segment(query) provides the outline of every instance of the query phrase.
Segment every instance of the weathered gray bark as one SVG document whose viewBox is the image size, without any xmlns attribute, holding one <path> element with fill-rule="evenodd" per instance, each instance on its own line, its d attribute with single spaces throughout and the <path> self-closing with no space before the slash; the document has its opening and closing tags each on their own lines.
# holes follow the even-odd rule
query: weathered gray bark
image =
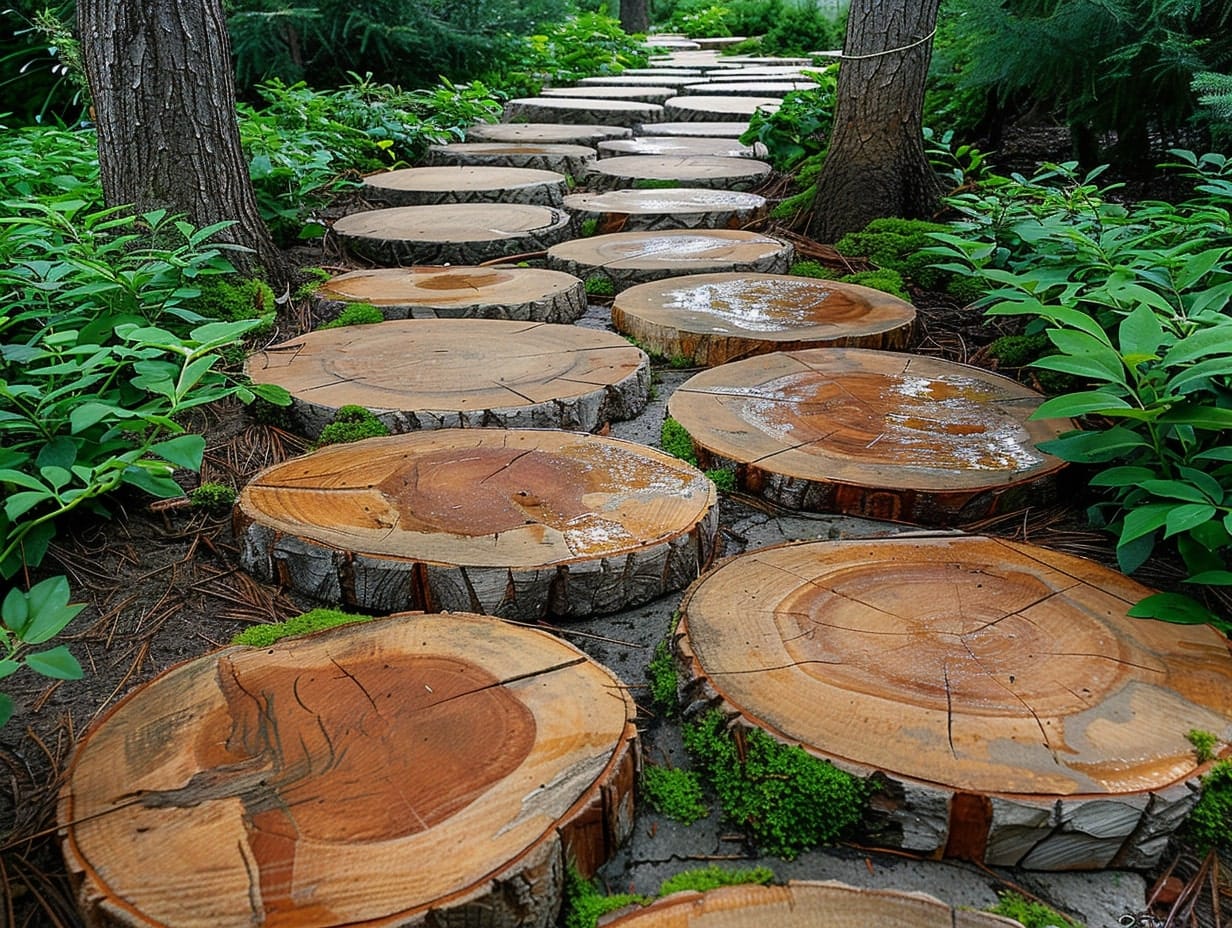
<svg viewBox="0 0 1232 928">
<path fill-rule="evenodd" d="M 939 0 L 852 0 L 837 91 L 836 112 L 829 153 L 819 176 L 808 233 L 819 241 L 832 242 L 846 232 L 860 229 L 873 219 L 888 216 L 919 218 L 931 214 L 941 187 L 924 153 L 921 127 L 925 80 L 929 65 Z"/>
<path fill-rule="evenodd" d="M 620 0 L 620 24 L 624 32 L 631 34 L 649 32 L 649 19 L 648 0 Z"/>
<path fill-rule="evenodd" d="M 77 11 L 85 67 L 95 107 L 102 187 L 108 205 L 132 204 L 139 211 L 163 208 L 183 214 L 198 227 L 222 221 L 235 223 L 218 238 L 252 249 L 252 256 L 238 255 L 231 260 L 250 272 L 261 266 L 274 280 L 282 277 L 282 259 L 260 217 L 239 138 L 229 40 L 220 0 L 145 0 L 79 0 Z"/>
</svg>

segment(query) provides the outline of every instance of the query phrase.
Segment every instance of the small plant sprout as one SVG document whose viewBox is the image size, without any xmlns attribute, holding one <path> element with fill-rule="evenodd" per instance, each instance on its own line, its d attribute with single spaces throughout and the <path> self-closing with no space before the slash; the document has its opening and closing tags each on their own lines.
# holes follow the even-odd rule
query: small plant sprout
<svg viewBox="0 0 1232 928">
<path fill-rule="evenodd" d="M 1198 729 L 1191 729 L 1184 735 L 1193 747 L 1198 763 L 1205 763 L 1213 759 L 1215 755 L 1215 749 L 1218 742 L 1217 736 L 1209 731 Z"/>
<path fill-rule="evenodd" d="M 0 649 L 0 680 L 24 668 L 50 678 L 64 680 L 80 679 L 83 675 L 81 665 L 63 644 L 41 651 L 30 650 L 46 642 L 61 632 L 83 608 L 85 604 L 71 604 L 69 587 L 66 577 L 57 575 L 39 582 L 26 591 L 12 586 L 0 605 Z M 14 711 L 14 705 L 8 694 L 0 693 L 0 727 L 7 723 Z"/>
</svg>

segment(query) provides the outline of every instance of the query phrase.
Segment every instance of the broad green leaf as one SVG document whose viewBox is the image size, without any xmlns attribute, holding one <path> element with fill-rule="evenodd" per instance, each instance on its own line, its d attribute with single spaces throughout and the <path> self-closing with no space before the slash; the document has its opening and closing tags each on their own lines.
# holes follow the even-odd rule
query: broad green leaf
<svg viewBox="0 0 1232 928">
<path fill-rule="evenodd" d="M 25 661 L 28 667 L 41 675 L 56 679 L 72 680 L 82 678 L 83 670 L 76 658 L 71 654 L 66 646 L 61 645 L 46 651 L 33 653 L 26 656 Z"/>
<path fill-rule="evenodd" d="M 1118 542 L 1118 546 L 1124 545 L 1133 540 L 1152 533 L 1163 526 L 1167 520 L 1169 514 L 1175 508 L 1173 505 L 1160 503 L 1145 505 L 1126 513 Z"/>
<path fill-rule="evenodd" d="M 202 436 L 194 434 L 186 434 L 152 445 L 148 451 L 170 462 L 178 467 L 189 469 L 194 471 L 200 468 L 206 443 Z"/>
<path fill-rule="evenodd" d="M 1196 574 L 1188 578 L 1182 582 L 1213 586 L 1228 586 L 1232 585 L 1232 571 L 1224 570 L 1212 570 Z"/>
<path fill-rule="evenodd" d="M 1103 413 L 1110 409 L 1128 408 L 1130 404 L 1120 397 L 1100 391 L 1088 391 L 1068 394 L 1049 399 L 1040 405 L 1030 418 L 1039 419 L 1076 417 L 1091 413 Z"/>
<path fill-rule="evenodd" d="M 193 360 L 186 365 L 181 373 L 176 386 L 177 395 L 185 396 L 199 383 L 201 379 L 214 365 L 218 360 L 217 355 L 207 355 Z"/>
<path fill-rule="evenodd" d="M 1190 256 L 1175 276 L 1175 285 L 1178 292 L 1189 289 L 1195 284 L 1220 262 L 1227 260 L 1228 250 L 1224 248 L 1210 248 Z"/>
<path fill-rule="evenodd" d="M 1208 449 L 1195 455 L 1192 460 L 1196 461 L 1201 460 L 1228 462 L 1232 462 L 1232 446 L 1225 445 Z M 4 479 L 0 476 L 0 480 Z"/>
<path fill-rule="evenodd" d="M 1128 610 L 1128 615 L 1137 618 L 1151 618 L 1185 625 L 1206 624 L 1227 625 L 1224 622 L 1195 600 L 1183 594 L 1173 593 L 1157 593 L 1143 599 Z"/>
<path fill-rule="evenodd" d="M 1218 515 L 1215 507 L 1208 504 L 1185 504 L 1173 508 L 1168 514 L 1165 524 L 1164 538 L 1169 538 L 1208 521 Z"/>
<path fill-rule="evenodd" d="M 1117 564 L 1123 573 L 1132 574 L 1148 560 L 1153 552 L 1155 545 L 1155 537 L 1153 532 L 1142 536 L 1126 544 L 1119 545 L 1116 549 Z"/>
<path fill-rule="evenodd" d="M 1192 389 L 1199 387 L 1203 381 L 1213 377 L 1232 375 L 1232 358 L 1219 357 L 1200 362 L 1178 373 L 1169 379 L 1167 386 L 1168 390 L 1174 393 L 1185 393 Z"/>
<path fill-rule="evenodd" d="M 258 397 L 265 401 L 278 406 L 289 406 L 292 402 L 292 396 L 286 389 L 276 384 L 265 383 L 255 384 L 249 384 L 249 389 Z"/>
<path fill-rule="evenodd" d="M 1123 318 L 1118 328 L 1118 337 L 1121 354 L 1127 356 L 1134 356 L 1150 359 L 1154 359 L 1165 340 L 1164 331 L 1155 313 L 1145 306 L 1140 305 Z"/>
<path fill-rule="evenodd" d="M 1083 378 L 1121 384 L 1125 384 L 1125 375 L 1118 355 L 1116 370 L 1112 370 L 1111 366 L 1104 361 L 1086 357 L 1078 357 L 1062 355 L 1041 357 L 1030 364 L 1031 367 L 1071 374 Z"/>
<path fill-rule="evenodd" d="M 57 635 L 84 608 L 84 604 L 69 604 L 70 592 L 67 580 L 63 575 L 57 575 L 40 582 L 31 588 L 27 595 L 30 607 L 31 618 L 22 635 L 23 641 L 32 644 L 39 644 Z"/>
<path fill-rule="evenodd" d="M 1212 354 L 1232 354 L 1232 324 L 1202 329 L 1185 336 L 1164 355 L 1163 362 L 1169 368 L 1194 361 Z"/>
<path fill-rule="evenodd" d="M 1148 478 L 1139 482 L 1139 486 L 1156 496 L 1164 497 L 1198 503 L 1210 503 L 1211 501 L 1206 494 L 1192 484 L 1176 480 L 1152 479 Z"/>
<path fill-rule="evenodd" d="M 26 595 L 20 588 L 14 586 L 9 589 L 0 608 L 0 616 L 6 628 L 20 636 L 29 620 L 29 607 Z"/>
<path fill-rule="evenodd" d="M 1124 365 L 1118 352 L 1086 332 L 1058 329 L 1049 329 L 1046 333 L 1049 339 L 1072 360 L 1095 365 L 1105 372 L 1101 379 L 1120 382 L 1124 381 Z"/>
<path fill-rule="evenodd" d="M 70 426 L 73 434 L 78 434 L 101 421 L 113 412 L 113 407 L 100 403 L 84 403 L 73 408 L 70 414 Z"/>
<path fill-rule="evenodd" d="M 70 469 L 76 461 L 78 452 L 76 443 L 66 436 L 59 436 L 46 443 L 40 450 L 36 458 L 36 463 L 39 468 L 56 467 Z"/>
<path fill-rule="evenodd" d="M 1144 437 L 1126 428 L 1116 426 L 1102 431 L 1076 431 L 1067 433 L 1059 438 L 1039 443 L 1037 447 L 1044 452 L 1074 463 L 1101 463 L 1110 461 L 1140 449 L 1149 448 L 1149 444 Z"/>
<path fill-rule="evenodd" d="M 72 472 L 66 468 L 55 466 L 46 466 L 40 468 L 40 474 L 53 489 L 58 492 L 64 487 L 72 481 Z"/>
<path fill-rule="evenodd" d="M 1199 429 L 1212 430 L 1232 429 L 1232 409 L 1212 406 L 1205 406 L 1187 402 L 1177 404 L 1162 414 L 1157 421 L 1167 424 L 1186 425 Z"/>
<path fill-rule="evenodd" d="M 14 469 L 4 469 L 0 471 L 0 483 L 6 483 L 24 487 L 34 490 L 48 491 L 46 485 L 33 476 Z"/>
<path fill-rule="evenodd" d="M 56 497 L 51 491 L 44 490 L 42 491 L 26 491 L 10 495 L 5 499 L 4 508 L 5 515 L 11 520 L 15 522 L 32 509 L 44 502 L 52 500 Z"/>
<path fill-rule="evenodd" d="M 20 661 L 9 659 L 0 660 L 0 680 L 11 675 L 23 665 Z"/>
<path fill-rule="evenodd" d="M 169 477 L 157 475 L 142 467 L 129 467 L 123 473 L 123 483 L 136 487 L 158 498 L 175 498 L 185 495 L 182 487 Z"/>
<path fill-rule="evenodd" d="M 1178 475 L 1181 480 L 1188 482 L 1204 493 L 1207 500 L 1218 505 L 1222 503 L 1225 495 L 1224 487 L 1215 477 L 1201 469 L 1182 465 L 1178 469 Z"/>
<path fill-rule="evenodd" d="M 1088 483 L 1092 486 L 1125 487 L 1139 485 L 1144 481 L 1156 479 L 1156 472 L 1147 467 L 1126 465 L 1108 468 L 1093 476 Z"/>
<path fill-rule="evenodd" d="M 14 712 L 14 704 L 11 698 L 6 694 L 0 692 L 0 727 L 3 727 L 11 718 Z"/>
</svg>

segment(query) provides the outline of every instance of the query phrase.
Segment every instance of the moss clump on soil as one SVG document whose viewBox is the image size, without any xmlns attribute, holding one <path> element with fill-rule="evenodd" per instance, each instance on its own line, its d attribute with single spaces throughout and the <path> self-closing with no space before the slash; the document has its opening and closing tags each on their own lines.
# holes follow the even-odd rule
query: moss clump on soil
<svg viewBox="0 0 1232 928">
<path fill-rule="evenodd" d="M 235 635 L 232 640 L 232 644 L 256 647 L 266 647 L 284 638 L 309 634 L 329 628 L 352 623 L 368 621 L 373 617 L 351 614 L 336 610 L 322 608 L 313 610 L 279 623 L 255 625 Z"/>
<path fill-rule="evenodd" d="M 1014 334 L 1002 336 L 991 342 L 986 349 L 989 355 L 1003 365 L 1010 368 L 1026 367 L 1038 359 L 1056 354 L 1058 350 L 1043 331 L 1029 334 Z M 1074 390 L 1079 385 L 1076 377 L 1059 372 L 1040 369 L 1034 372 L 1042 389 L 1049 394 L 1056 395 Z"/>
<path fill-rule="evenodd" d="M 580 225 L 580 233 L 582 237 L 590 237 L 596 234 L 598 227 L 598 220 L 594 218 L 590 218 L 582 221 Z"/>
<path fill-rule="evenodd" d="M 1214 758 L 1214 749 L 1218 742 L 1217 736 L 1212 732 L 1196 729 L 1191 729 L 1184 735 L 1193 747 L 1198 763 L 1204 763 Z"/>
<path fill-rule="evenodd" d="M 1186 824 L 1186 831 L 1195 845 L 1203 851 L 1214 848 L 1224 852 L 1232 851 L 1232 760 L 1221 760 L 1201 779 L 1202 789 L 1201 795 Z"/>
<path fill-rule="evenodd" d="M 1000 895 L 998 904 L 986 911 L 1017 920 L 1026 928 L 1083 928 L 1081 923 L 1068 918 L 1041 902 L 1029 900 L 1013 892 L 1007 892 Z"/>
<path fill-rule="evenodd" d="M 383 313 L 374 304 L 363 302 L 355 302 L 346 306 L 336 318 L 320 326 L 321 329 L 329 329 L 356 325 L 375 324 L 385 321 Z"/>
<path fill-rule="evenodd" d="M 865 257 L 878 268 L 893 270 L 910 279 L 920 287 L 931 290 L 945 287 L 948 276 L 945 272 L 929 266 L 937 260 L 923 250 L 935 243 L 930 233 L 949 231 L 947 226 L 927 221 L 896 218 L 873 219 L 862 231 L 845 234 L 834 246 L 841 255 Z"/>
<path fill-rule="evenodd" d="M 733 492 L 736 488 L 736 473 L 732 468 L 728 467 L 710 468 L 703 473 L 712 481 L 720 492 Z"/>
<path fill-rule="evenodd" d="M 644 905 L 650 901 L 647 897 L 633 894 L 604 895 L 594 883 L 586 879 L 573 867 L 569 867 L 566 874 L 563 910 L 561 925 L 565 928 L 595 928 L 599 919 L 609 913 L 633 904 Z"/>
<path fill-rule="evenodd" d="M 322 447 L 326 445 L 351 442 L 369 438 L 389 435 L 390 431 L 371 411 L 359 405 L 345 405 L 338 409 L 332 422 L 323 429 L 316 443 L 316 447 Z"/>
<path fill-rule="evenodd" d="M 615 286 L 612 280 L 606 277 L 598 276 L 591 276 L 586 279 L 584 285 L 586 293 L 591 296 L 606 297 L 612 297 L 615 293 Z"/>
<path fill-rule="evenodd" d="M 191 302 L 191 308 L 200 315 L 213 319 L 232 321 L 260 319 L 261 325 L 247 334 L 260 335 L 272 329 L 276 311 L 275 293 L 265 281 L 255 278 L 247 278 L 237 275 L 220 275 L 201 279 L 196 284 L 201 293 Z"/>
<path fill-rule="evenodd" d="M 641 783 L 643 795 L 653 809 L 670 819 L 689 825 L 707 816 L 710 811 L 704 800 L 702 782 L 694 771 L 651 764 L 647 764 L 643 769 Z"/>
<path fill-rule="evenodd" d="M 662 883 L 657 894 L 661 897 L 684 891 L 695 891 L 702 892 L 725 886 L 754 884 L 767 885 L 773 881 L 775 873 L 766 867 L 758 867 L 729 870 L 711 865 L 707 867 L 684 871 L 669 878 Z"/>
<path fill-rule="evenodd" d="M 884 269 L 857 272 L 839 277 L 840 281 L 872 288 L 888 293 L 905 301 L 910 300 L 902 274 L 894 270 Z"/>
<path fill-rule="evenodd" d="M 235 502 L 237 494 L 233 488 L 216 482 L 206 482 L 189 492 L 188 497 L 192 507 L 217 515 L 229 512 Z"/>
<path fill-rule="evenodd" d="M 654 706 L 664 714 L 670 717 L 678 713 L 678 675 L 676 665 L 668 644 L 665 639 L 656 645 L 652 658 L 647 667 L 647 673 L 650 683 L 650 694 Z"/>
<path fill-rule="evenodd" d="M 694 466 L 698 466 L 698 461 L 692 440 L 687 431 L 680 423 L 669 416 L 664 421 L 661 427 L 660 442 L 660 447 L 667 453 Z"/>
</svg>

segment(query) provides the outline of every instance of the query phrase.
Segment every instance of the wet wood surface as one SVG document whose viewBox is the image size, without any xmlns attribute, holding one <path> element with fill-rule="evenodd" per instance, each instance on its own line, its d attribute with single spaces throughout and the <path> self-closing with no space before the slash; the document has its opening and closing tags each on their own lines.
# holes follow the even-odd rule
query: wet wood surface
<svg viewBox="0 0 1232 928">
<path fill-rule="evenodd" d="M 546 97 L 519 98 L 508 101 L 504 108 L 504 121 L 549 122 L 587 124 L 608 124 L 629 127 L 654 122 L 662 118 L 663 107 L 658 104 L 619 100 L 608 100 L 550 96 Z"/>
<path fill-rule="evenodd" d="M 662 137 L 675 137 L 680 138 L 695 137 L 737 139 L 745 132 L 748 126 L 747 118 L 713 121 L 700 120 L 691 122 L 667 121 L 644 126 L 639 133 L 639 137 L 651 138 Z"/>
<path fill-rule="evenodd" d="M 712 228 L 740 229 L 766 212 L 767 200 L 760 195 L 744 192 L 688 187 L 676 187 L 664 189 L 616 190 L 594 193 L 571 194 L 565 198 L 565 206 L 580 223 L 594 220 L 594 234 L 608 234 L 617 232 Z"/>
<path fill-rule="evenodd" d="M 584 183 L 590 190 L 609 190 L 635 188 L 652 184 L 656 185 L 673 184 L 677 186 L 745 191 L 758 187 L 770 176 L 771 168 L 768 163 L 751 158 L 704 155 L 626 155 L 605 158 L 590 164 Z"/>
<path fill-rule="evenodd" d="M 253 649 L 235 646 L 180 665 L 130 693 L 81 741 L 58 807 L 66 858 L 80 880 L 80 905 L 90 925 L 225 928 L 268 926 L 323 928 L 361 923 L 400 926 L 477 923 L 503 928 L 545 928 L 555 920 L 567 861 L 591 872 L 612 852 L 631 827 L 636 738 L 633 701 L 610 673 L 556 637 L 475 615 L 403 615 Z"/>
<path fill-rule="evenodd" d="M 574 86 L 554 88 L 546 88 L 541 91 L 539 96 L 549 98 L 565 98 L 657 104 L 661 104 L 679 93 L 674 86 L 600 86 L 583 84 Z"/>
<path fill-rule="evenodd" d="M 586 124 L 565 124 L 553 122 L 520 122 L 516 123 L 482 123 L 467 128 L 466 137 L 467 142 L 493 142 L 547 144 L 571 144 L 593 146 L 600 140 L 632 137 L 632 128 L 622 126 Z"/>
<path fill-rule="evenodd" d="M 459 203 L 494 202 L 559 206 L 567 189 L 566 176 L 552 171 L 521 167 L 458 164 L 452 165 L 405 168 L 368 175 L 364 179 L 365 192 L 371 198 L 395 206 L 412 206 Z"/>
<path fill-rule="evenodd" d="M 708 137 L 643 136 L 638 138 L 609 140 L 598 143 L 598 153 L 600 158 L 635 155 L 668 156 L 693 156 L 763 158 L 767 155 L 765 146 L 760 143 L 747 145 L 731 139 Z"/>
<path fill-rule="evenodd" d="M 697 122 L 720 121 L 737 121 L 746 123 L 753 114 L 758 111 L 769 113 L 776 111 L 781 104 L 781 98 L 770 96 L 706 95 L 675 96 L 663 106 L 662 121 L 692 121 Z"/>
<path fill-rule="evenodd" d="M 237 507 L 236 532 L 244 540 L 242 559 L 249 572 L 315 597 L 375 611 L 459 609 L 527 620 L 581 616 L 625 608 L 685 587 L 708 564 L 719 519 L 714 485 L 695 468 L 652 448 L 587 434 L 545 430 L 446 429 L 332 446 L 259 473 L 243 490 Z"/>
</svg>

